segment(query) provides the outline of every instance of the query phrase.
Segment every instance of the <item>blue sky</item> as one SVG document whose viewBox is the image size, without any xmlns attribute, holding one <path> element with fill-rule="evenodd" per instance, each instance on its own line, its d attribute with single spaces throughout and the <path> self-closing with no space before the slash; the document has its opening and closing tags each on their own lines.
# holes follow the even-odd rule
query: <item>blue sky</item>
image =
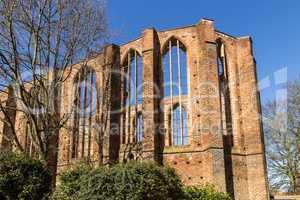
<svg viewBox="0 0 300 200">
<path fill-rule="evenodd" d="M 258 75 L 259 81 L 269 76 L 270 86 L 263 89 L 261 93 L 263 101 L 274 98 L 277 90 L 285 86 L 274 82 L 274 72 L 287 67 L 289 81 L 300 76 L 300 0 L 212 0 L 207 1 L 193 0 L 107 0 L 107 10 L 109 26 L 114 35 L 111 40 L 112 43 L 121 44 L 126 42 L 139 36 L 143 30 L 148 27 L 155 27 L 158 31 L 166 29 L 194 24 L 198 22 L 201 18 L 207 18 L 214 19 L 216 29 L 237 36 L 251 35 L 254 43 L 254 53 L 257 61 Z"/>
</svg>

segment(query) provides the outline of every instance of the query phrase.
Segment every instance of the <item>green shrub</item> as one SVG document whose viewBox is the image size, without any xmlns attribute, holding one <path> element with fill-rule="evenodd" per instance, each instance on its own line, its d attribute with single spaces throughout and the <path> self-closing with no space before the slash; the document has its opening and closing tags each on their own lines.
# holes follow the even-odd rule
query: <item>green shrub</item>
<svg viewBox="0 0 300 200">
<path fill-rule="evenodd" d="M 81 164 L 78 166 L 76 166 L 71 170 L 63 172 L 59 177 L 59 184 L 55 192 L 52 197 L 52 199 L 53 199 L 62 200 L 60 199 L 69 200 L 78 199 L 77 197 L 80 191 L 81 183 L 81 177 L 85 175 L 88 175 L 92 168 L 87 165 Z"/>
<path fill-rule="evenodd" d="M 60 199 L 69 200 L 230 200 L 230 198 L 227 194 L 219 192 L 212 186 L 198 187 L 184 187 L 173 169 L 166 167 L 158 166 L 157 164 L 146 162 L 130 162 L 125 164 L 118 164 L 111 167 L 103 167 L 91 170 L 91 167 L 85 166 L 84 165 L 77 167 L 70 171 L 64 172 L 60 177 L 59 185 L 53 199 L 62 200 Z"/>
<path fill-rule="evenodd" d="M 76 200 L 74 199 L 87 200 L 91 199 L 104 200 L 172 200 L 182 199 L 181 181 L 173 169 L 161 167 L 153 163 L 139 162 L 130 162 L 126 164 L 118 164 L 110 168 L 104 167 L 93 170 L 88 173 L 86 170 L 81 171 L 78 169 L 68 172 L 61 177 L 61 181 L 58 190 L 59 195 L 55 196 L 66 197 L 62 199 Z M 77 175 L 78 179 L 75 178 Z"/>
<path fill-rule="evenodd" d="M 220 192 L 218 192 L 213 186 L 207 185 L 209 186 L 201 187 L 185 187 L 183 190 L 185 196 L 184 200 L 231 200 L 230 196 L 224 193 Z"/>
<path fill-rule="evenodd" d="M 90 177 L 86 177 L 85 182 L 87 187 L 84 187 L 82 193 L 83 197 L 90 194 L 91 199 L 95 198 L 92 194 L 102 197 L 98 199 L 110 199 L 112 200 L 119 199 L 142 200 L 140 199 L 151 200 L 155 200 L 178 199 L 181 194 L 181 182 L 178 176 L 176 175 L 174 170 L 169 168 L 161 167 L 153 163 L 139 162 L 130 162 L 126 164 L 119 164 L 109 169 L 101 170 L 97 170 L 92 173 Z"/>
<path fill-rule="evenodd" d="M 10 152 L 0 152 L 0 195 L 1 199 L 13 200 L 17 199 L 24 200 L 37 200 L 42 199 L 48 195 L 50 191 L 51 181 L 51 176 L 49 171 L 44 164 L 37 160 L 35 160 L 23 154 L 18 154 Z"/>
</svg>

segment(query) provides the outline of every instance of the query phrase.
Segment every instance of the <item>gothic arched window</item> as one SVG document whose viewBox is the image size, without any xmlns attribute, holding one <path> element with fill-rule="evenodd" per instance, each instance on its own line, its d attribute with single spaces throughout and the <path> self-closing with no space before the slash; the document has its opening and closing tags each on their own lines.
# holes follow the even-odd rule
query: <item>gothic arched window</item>
<svg viewBox="0 0 300 200">
<path fill-rule="evenodd" d="M 131 115 L 137 116 L 138 112 L 139 106 L 142 102 L 142 58 L 140 54 L 135 49 L 130 49 L 126 55 L 123 63 L 124 71 L 126 75 L 123 82 L 124 93 L 123 98 L 123 105 L 126 109 L 122 117 L 123 124 L 125 124 L 126 130 L 123 129 L 122 139 L 122 143 L 126 143 L 135 142 L 135 137 L 133 136 L 135 131 L 137 127 L 131 128 Z M 138 123 L 135 121 L 135 126 Z M 137 120 L 137 118 L 134 119 Z"/>
<path fill-rule="evenodd" d="M 87 66 L 84 66 L 79 72 L 75 80 L 75 93 L 74 104 L 75 106 L 73 120 L 73 129 L 72 150 L 71 148 L 72 154 L 72 158 L 85 157 L 90 158 L 92 127 L 91 129 L 92 122 L 92 118 L 94 117 L 96 109 L 96 72 Z"/>
<path fill-rule="evenodd" d="M 188 93 L 187 80 L 187 57 L 185 45 L 175 38 L 173 38 L 168 41 L 163 53 L 163 60 L 164 82 L 164 97 L 168 97 L 172 98 L 174 96 L 185 95 Z"/>
<path fill-rule="evenodd" d="M 217 56 L 218 70 L 218 74 L 220 78 L 222 78 L 226 76 L 226 71 L 225 73 L 226 68 L 226 64 L 225 49 L 223 43 L 221 41 L 217 41 Z"/>
<path fill-rule="evenodd" d="M 142 59 L 139 53 L 135 50 L 131 49 L 128 53 L 125 60 L 123 65 L 125 66 L 126 79 L 124 82 L 125 94 L 126 98 L 125 97 L 126 103 L 127 106 L 129 101 L 130 103 L 129 105 L 141 104 L 142 100 Z"/>
<path fill-rule="evenodd" d="M 187 145 L 188 143 L 187 124 L 187 114 L 185 110 L 182 106 L 177 105 L 174 108 L 172 120 L 172 145 L 176 146 Z"/>
<path fill-rule="evenodd" d="M 217 39 L 217 57 L 219 78 L 220 92 L 220 101 L 221 105 L 222 121 L 221 125 L 222 127 L 222 134 L 226 137 L 225 141 L 229 142 L 227 143 L 233 145 L 232 125 L 231 110 L 230 94 L 228 80 L 227 62 L 226 57 L 225 46 L 221 39 Z"/>
<path fill-rule="evenodd" d="M 187 134 L 187 117 L 185 109 L 182 106 L 182 97 L 188 94 L 188 90 L 187 83 L 188 85 L 187 74 L 187 54 L 186 47 L 176 38 L 172 37 L 166 44 L 166 46 L 163 51 L 163 62 L 164 80 L 163 84 L 164 90 L 164 98 L 169 100 L 164 102 L 171 105 L 171 112 L 168 123 L 169 131 L 170 145 L 188 145 Z M 173 107 L 174 104 L 178 106 Z"/>
</svg>

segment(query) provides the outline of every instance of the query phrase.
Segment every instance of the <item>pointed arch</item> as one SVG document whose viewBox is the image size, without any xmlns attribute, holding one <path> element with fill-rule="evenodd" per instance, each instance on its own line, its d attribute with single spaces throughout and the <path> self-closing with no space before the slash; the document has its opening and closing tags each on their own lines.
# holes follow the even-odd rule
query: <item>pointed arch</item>
<svg viewBox="0 0 300 200">
<path fill-rule="evenodd" d="M 174 35 L 171 36 L 162 44 L 161 49 L 161 55 L 164 55 L 169 47 L 169 43 L 170 41 L 174 42 L 179 41 L 181 45 L 181 46 L 185 51 L 187 50 L 187 46 L 184 41 L 183 41 L 176 36 Z"/>
<path fill-rule="evenodd" d="M 186 120 L 187 116 L 185 110 L 182 105 L 182 96 L 186 95 L 188 94 L 187 65 L 187 50 L 185 45 L 179 40 L 175 36 L 171 36 L 164 45 L 162 50 L 163 60 L 163 69 L 164 75 L 163 79 L 164 97 L 170 99 L 171 107 L 170 114 L 168 118 L 169 122 L 168 124 L 169 128 L 169 141 L 171 140 L 170 144 L 176 146 L 183 145 L 187 145 L 187 122 Z M 178 96 L 177 101 L 178 101 L 175 105 L 172 98 Z"/>
<path fill-rule="evenodd" d="M 122 66 L 127 66 L 128 62 L 127 61 L 129 52 L 130 54 L 131 52 L 131 54 L 135 52 L 137 52 L 137 53 L 140 57 L 142 54 L 140 51 L 135 48 L 132 47 L 128 48 L 128 49 L 123 52 L 125 52 L 121 57 L 121 62 L 120 62 Z"/>
<path fill-rule="evenodd" d="M 94 69 L 87 65 L 83 65 L 76 75 L 74 79 L 74 88 L 73 92 L 74 92 L 73 104 L 74 106 L 72 128 L 73 128 L 72 132 L 71 149 L 71 158 L 75 159 L 80 157 L 83 158 L 89 158 L 91 151 L 92 118 L 95 117 L 96 111 L 97 98 L 96 89 L 96 73 Z"/>
<path fill-rule="evenodd" d="M 136 50 L 132 48 L 130 48 L 125 55 L 122 62 L 122 66 L 124 67 L 124 71 L 126 75 L 124 78 L 123 84 L 124 83 L 125 94 L 127 98 L 125 98 L 127 105 L 130 101 L 130 105 L 139 104 L 141 103 L 142 93 L 142 89 L 138 86 L 142 85 L 142 57 L 140 53 Z"/>
<path fill-rule="evenodd" d="M 226 78 L 227 76 L 226 56 L 225 47 L 223 40 L 220 38 L 216 40 L 217 46 L 217 56 L 218 70 L 218 74 L 220 79 Z"/>
<path fill-rule="evenodd" d="M 222 128 L 222 133 L 224 136 L 226 140 L 225 140 L 229 146 L 233 146 L 232 124 L 231 104 L 230 95 L 230 90 L 228 82 L 228 68 L 227 64 L 226 51 L 225 42 L 220 38 L 219 37 L 216 41 L 217 45 L 217 57 L 218 67 L 220 91 L 220 100 L 221 104 L 222 122 L 221 124 Z"/>
<path fill-rule="evenodd" d="M 187 95 L 188 91 L 187 68 L 187 55 L 186 46 L 179 40 L 173 36 L 168 39 L 162 51 L 163 61 L 163 73 L 164 71 L 163 79 L 164 97 L 169 97 L 172 99 L 173 96 Z"/>
<path fill-rule="evenodd" d="M 122 120 L 125 125 L 126 123 L 126 130 L 123 129 L 122 138 L 123 143 L 128 143 L 135 140 L 134 134 L 131 130 L 132 125 L 131 122 L 132 109 L 136 117 L 138 113 L 138 105 L 142 103 L 142 72 L 143 68 L 142 63 L 142 57 L 140 53 L 136 49 L 130 48 L 125 55 L 122 61 L 122 64 L 125 76 L 123 76 L 123 87 L 122 96 L 123 102 L 122 100 L 123 107 L 126 107 L 125 111 L 122 116 Z M 136 120 L 136 118 L 133 119 Z"/>
</svg>

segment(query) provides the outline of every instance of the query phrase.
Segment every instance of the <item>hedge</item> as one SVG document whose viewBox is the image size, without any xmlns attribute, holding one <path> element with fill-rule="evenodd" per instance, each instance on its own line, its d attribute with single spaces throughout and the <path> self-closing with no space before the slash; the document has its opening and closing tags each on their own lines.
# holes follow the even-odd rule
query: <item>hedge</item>
<svg viewBox="0 0 300 200">
<path fill-rule="evenodd" d="M 0 199 L 14 200 L 18 199 L 23 200 L 39 200 L 44 198 L 48 196 L 50 191 L 51 183 L 51 176 L 49 171 L 43 163 L 38 160 L 33 159 L 28 156 L 24 154 L 21 154 L 9 152 L 0 152 Z"/>
</svg>

